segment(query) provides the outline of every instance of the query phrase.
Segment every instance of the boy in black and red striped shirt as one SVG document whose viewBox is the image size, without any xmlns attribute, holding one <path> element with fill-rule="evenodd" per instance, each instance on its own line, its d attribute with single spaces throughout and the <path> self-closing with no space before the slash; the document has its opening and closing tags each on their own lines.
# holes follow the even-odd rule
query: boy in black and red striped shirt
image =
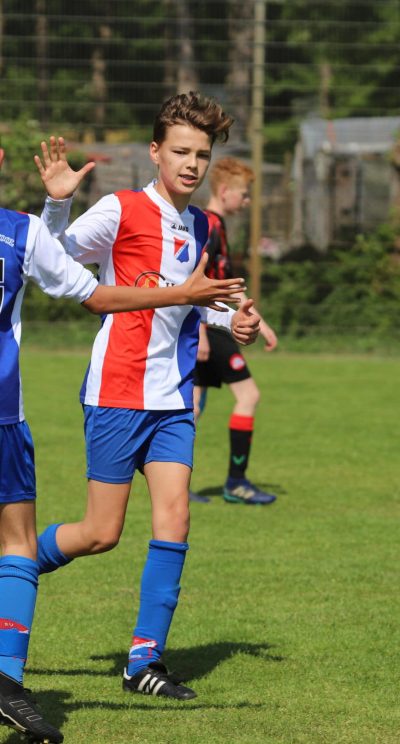
<svg viewBox="0 0 400 744">
<path fill-rule="evenodd" d="M 207 387 L 221 387 L 222 383 L 228 384 L 236 402 L 229 421 L 230 443 L 230 454 L 228 475 L 223 492 L 224 499 L 230 503 L 269 504 L 276 500 L 276 496 L 260 490 L 246 478 L 246 474 L 254 425 L 255 412 L 260 396 L 258 388 L 235 341 L 224 330 L 201 323 L 200 336 L 195 377 L 194 400 L 195 414 L 197 418 L 205 407 Z M 209 222 L 209 240 L 207 244 L 209 259 L 206 273 L 209 277 L 221 279 L 233 276 L 224 218 L 238 212 L 250 204 L 249 186 L 254 179 L 254 173 L 244 162 L 231 157 L 219 159 L 211 168 L 209 174 L 211 195 L 206 211 Z M 273 330 L 261 318 L 259 331 L 265 340 L 265 350 L 272 351 L 278 343 Z M 190 497 L 192 501 L 208 501 L 208 497 L 191 492 Z"/>
</svg>

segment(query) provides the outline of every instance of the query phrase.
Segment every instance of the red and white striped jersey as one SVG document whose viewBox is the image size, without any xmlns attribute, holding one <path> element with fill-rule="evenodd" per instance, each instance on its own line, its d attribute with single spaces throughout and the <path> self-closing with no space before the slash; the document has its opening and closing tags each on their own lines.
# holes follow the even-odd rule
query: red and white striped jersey
<svg viewBox="0 0 400 744">
<path fill-rule="evenodd" d="M 66 229 L 70 201 L 59 202 L 48 199 L 42 216 L 52 233 L 60 237 L 70 255 L 83 264 L 98 263 L 100 284 L 144 287 L 182 284 L 197 266 L 208 237 L 208 221 L 203 211 L 191 206 L 181 212 L 159 195 L 152 183 L 140 191 L 124 190 L 105 196 Z M 154 410 L 173 410 L 193 407 L 193 370 L 196 362 L 199 320 L 230 329 L 233 311 L 222 313 L 205 308 L 186 306 L 173 307 L 106 315 L 94 343 L 91 360 L 81 391 L 81 401 L 86 404 L 109 407 Z"/>
</svg>

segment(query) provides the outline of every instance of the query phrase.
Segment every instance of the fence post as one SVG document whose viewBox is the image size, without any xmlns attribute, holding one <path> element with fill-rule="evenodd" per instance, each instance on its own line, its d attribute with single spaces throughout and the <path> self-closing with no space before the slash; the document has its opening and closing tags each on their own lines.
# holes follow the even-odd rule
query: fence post
<svg viewBox="0 0 400 744">
<path fill-rule="evenodd" d="M 264 140 L 263 134 L 264 118 L 264 85 L 265 43 L 266 0 L 254 0 L 254 40 L 252 94 L 252 126 L 251 135 L 252 157 L 252 165 L 255 175 L 252 189 L 250 235 L 250 282 L 251 296 L 257 308 L 259 306 L 261 277 L 260 276 L 260 262 L 259 247 L 261 235 L 263 150 Z"/>
</svg>

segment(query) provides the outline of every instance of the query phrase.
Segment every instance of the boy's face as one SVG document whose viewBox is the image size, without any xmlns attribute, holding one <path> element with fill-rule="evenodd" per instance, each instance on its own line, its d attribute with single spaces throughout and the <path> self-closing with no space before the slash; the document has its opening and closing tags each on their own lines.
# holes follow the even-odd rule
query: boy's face
<svg viewBox="0 0 400 744">
<path fill-rule="evenodd" d="M 250 205 L 250 197 L 249 186 L 244 178 L 234 177 L 229 185 L 227 184 L 221 184 L 220 189 L 220 197 L 223 203 L 225 214 L 234 214 Z"/>
<path fill-rule="evenodd" d="M 203 131 L 186 124 L 175 124 L 168 128 L 165 140 L 160 144 L 152 142 L 150 146 L 150 156 L 152 160 L 158 167 L 158 182 L 156 188 L 161 195 L 173 202 L 178 209 L 184 209 L 187 205 L 193 192 L 200 186 L 207 172 L 211 156 L 211 141 L 209 136 Z"/>
</svg>

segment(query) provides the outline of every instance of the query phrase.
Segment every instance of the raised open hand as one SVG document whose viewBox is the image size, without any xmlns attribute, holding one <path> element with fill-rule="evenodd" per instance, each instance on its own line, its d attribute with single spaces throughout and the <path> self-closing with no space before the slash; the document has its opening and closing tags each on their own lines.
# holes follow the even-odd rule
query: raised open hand
<svg viewBox="0 0 400 744">
<path fill-rule="evenodd" d="M 55 199 L 65 199 L 72 195 L 83 179 L 95 166 L 94 162 L 88 163 L 78 171 L 74 171 L 70 166 L 67 160 L 65 142 L 63 137 L 50 136 L 49 143 L 49 148 L 46 141 L 41 141 L 42 159 L 37 155 L 34 156 L 34 161 L 38 169 L 40 176 L 49 196 Z"/>
</svg>

